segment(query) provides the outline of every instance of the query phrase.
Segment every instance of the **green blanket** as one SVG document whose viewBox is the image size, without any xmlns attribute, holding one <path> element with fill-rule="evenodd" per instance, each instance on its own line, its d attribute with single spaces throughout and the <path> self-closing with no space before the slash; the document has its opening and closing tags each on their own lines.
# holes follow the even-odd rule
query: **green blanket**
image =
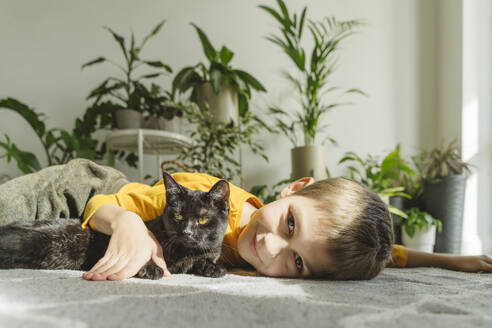
<svg viewBox="0 0 492 328">
<path fill-rule="evenodd" d="M 38 172 L 19 177 L 0 185 L 0 226 L 16 221 L 45 220 L 64 218 L 82 218 L 85 207 L 89 199 L 96 194 L 112 194 L 117 192 L 121 187 L 129 182 L 124 174 L 110 167 L 97 164 L 85 159 L 75 159 L 64 165 L 51 166 Z"/>
</svg>

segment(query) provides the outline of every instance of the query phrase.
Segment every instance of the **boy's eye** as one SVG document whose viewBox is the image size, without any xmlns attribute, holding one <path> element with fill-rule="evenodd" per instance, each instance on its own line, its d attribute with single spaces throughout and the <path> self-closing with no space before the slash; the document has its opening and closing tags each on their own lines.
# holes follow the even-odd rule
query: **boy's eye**
<svg viewBox="0 0 492 328">
<path fill-rule="evenodd" d="M 292 233 L 295 227 L 295 221 L 291 213 L 289 212 L 287 220 L 287 222 L 289 233 Z"/>
<path fill-rule="evenodd" d="M 303 263 L 302 258 L 298 255 L 296 253 L 295 258 L 295 264 L 300 274 L 301 272 L 302 274 L 303 268 Z"/>
</svg>

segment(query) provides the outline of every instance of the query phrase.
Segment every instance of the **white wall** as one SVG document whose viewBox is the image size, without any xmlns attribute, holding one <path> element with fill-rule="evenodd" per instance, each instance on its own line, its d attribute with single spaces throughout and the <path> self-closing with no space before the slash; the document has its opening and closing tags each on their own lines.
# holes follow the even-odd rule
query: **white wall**
<svg viewBox="0 0 492 328">
<path fill-rule="evenodd" d="M 116 58 L 120 56 L 119 48 L 102 26 L 107 25 L 126 36 L 131 27 L 139 37 L 146 33 L 164 17 L 168 21 L 159 36 L 150 42 L 144 53 L 150 58 L 161 58 L 176 70 L 204 59 L 197 36 L 189 23 L 193 21 L 203 28 L 216 46 L 225 44 L 237 53 L 231 64 L 255 74 L 270 90 L 267 96 L 254 96 L 254 109 L 279 100 L 289 93 L 279 71 L 292 65 L 279 50 L 264 38 L 268 33 L 277 32 L 276 22 L 255 6 L 263 2 L 275 7 L 274 0 L 260 2 L 216 0 L 212 1 L 127 1 L 105 0 L 94 2 L 45 0 L 40 1 L 5 0 L 0 3 L 0 97 L 14 97 L 47 114 L 47 126 L 71 129 L 75 118 L 82 115 L 88 103 L 84 99 L 91 89 L 114 70 L 108 66 L 79 71 L 81 64 L 100 55 Z M 369 98 L 353 97 L 355 105 L 338 109 L 326 116 L 327 132 L 340 143 L 340 147 L 329 146 L 329 166 L 335 176 L 344 173 L 335 166 L 344 151 L 354 151 L 364 156 L 368 153 L 383 155 L 400 142 L 407 153 L 416 151 L 421 145 L 433 146 L 435 138 L 435 75 L 434 71 L 435 15 L 435 1 L 352 0 L 348 1 L 292 1 L 287 1 L 290 9 L 299 11 L 307 3 L 310 18 L 317 19 L 327 15 L 334 15 L 340 19 L 364 18 L 369 24 L 345 43 L 341 52 L 339 68 L 333 80 L 336 85 L 359 88 L 369 94 Z M 244 151 L 244 172 L 247 187 L 266 182 L 272 184 L 290 175 L 289 151 L 291 146 L 286 138 L 279 136 L 261 136 L 271 161 L 266 163 Z M 0 133 L 7 133 L 20 148 L 34 152 L 45 162 L 42 152 L 34 134 L 22 120 L 13 113 L 2 110 L 0 114 Z M 21 174 L 13 163 L 7 165 L 2 159 L 0 170 L 14 176 Z M 150 157 L 146 161 L 146 172 L 155 173 L 155 161 Z M 136 178 L 136 171 L 118 165 L 132 179 Z M 162 79 L 166 86 L 171 79 Z"/>
</svg>

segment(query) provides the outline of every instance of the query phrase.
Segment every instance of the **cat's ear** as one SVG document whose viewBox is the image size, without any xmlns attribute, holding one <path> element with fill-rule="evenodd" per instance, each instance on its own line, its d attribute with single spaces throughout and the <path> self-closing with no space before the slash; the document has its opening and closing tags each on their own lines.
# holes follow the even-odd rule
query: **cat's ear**
<svg viewBox="0 0 492 328">
<path fill-rule="evenodd" d="M 163 171 L 163 177 L 164 185 L 166 190 L 166 194 L 179 194 L 184 192 L 184 191 L 180 184 L 176 182 L 176 180 L 168 173 L 169 172 Z"/>
<path fill-rule="evenodd" d="M 229 202 L 230 190 L 229 183 L 225 180 L 220 180 L 212 187 L 208 193 L 209 196 L 216 206 L 226 209 L 229 207 Z"/>
</svg>

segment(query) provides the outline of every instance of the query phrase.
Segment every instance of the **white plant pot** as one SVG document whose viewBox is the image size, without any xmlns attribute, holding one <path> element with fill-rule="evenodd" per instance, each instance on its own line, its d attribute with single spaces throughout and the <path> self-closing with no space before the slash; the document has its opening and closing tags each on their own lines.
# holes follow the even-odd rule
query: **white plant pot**
<svg viewBox="0 0 492 328">
<path fill-rule="evenodd" d="M 182 117 L 174 116 L 171 120 L 161 117 L 158 119 L 158 123 L 159 129 L 171 132 L 177 133 L 181 133 L 183 132 L 184 122 L 184 118 Z"/>
<path fill-rule="evenodd" d="M 238 123 L 238 96 L 236 91 L 229 85 L 223 85 L 219 93 L 215 94 L 211 83 L 207 82 L 198 88 L 198 104 L 201 110 L 205 110 L 208 104 L 211 112 L 218 122 L 226 124 L 230 122 L 230 120 L 234 121 L 234 125 Z"/>
<path fill-rule="evenodd" d="M 142 120 L 142 116 L 140 112 L 130 109 L 120 109 L 115 112 L 116 121 L 118 129 L 139 129 L 141 126 Z"/>
<path fill-rule="evenodd" d="M 297 147 L 291 149 L 291 161 L 292 169 L 291 178 L 298 179 L 304 177 L 313 177 L 317 181 L 326 178 L 326 150 L 324 146 L 318 145 L 311 145 L 307 146 Z"/>
<path fill-rule="evenodd" d="M 405 246 L 411 249 L 421 251 L 428 252 L 432 253 L 434 247 L 436 236 L 436 225 L 431 225 L 433 226 L 428 227 L 422 231 L 416 231 L 412 239 L 407 233 L 405 227 L 402 227 L 402 241 Z"/>
</svg>

